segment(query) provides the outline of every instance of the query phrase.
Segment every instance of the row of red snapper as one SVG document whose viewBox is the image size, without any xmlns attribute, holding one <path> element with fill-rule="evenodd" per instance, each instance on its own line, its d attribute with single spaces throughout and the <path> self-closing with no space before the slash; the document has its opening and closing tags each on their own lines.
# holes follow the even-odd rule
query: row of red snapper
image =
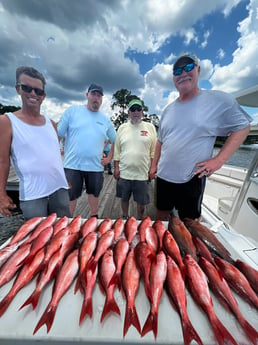
<svg viewBox="0 0 258 345">
<path fill-rule="evenodd" d="M 126 299 L 126 305 L 123 334 L 124 338 L 131 324 L 143 336 L 151 330 L 157 338 L 158 328 L 158 313 L 159 303 L 165 287 L 167 293 L 181 320 L 184 343 L 189 345 L 193 339 L 199 344 L 204 344 L 188 318 L 185 288 L 186 286 L 198 306 L 206 313 L 218 344 L 230 343 L 237 344 L 237 342 L 221 322 L 214 312 L 210 289 L 216 294 L 223 304 L 232 311 L 248 338 L 253 344 L 257 344 L 258 333 L 242 314 L 232 291 L 233 290 L 248 302 L 254 308 L 258 309 L 258 272 L 247 264 L 240 260 L 233 261 L 229 253 L 208 228 L 198 222 L 188 219 L 183 222 L 176 216 L 171 217 L 167 230 L 163 223 L 157 219 L 153 224 L 149 216 L 139 223 L 133 216 L 125 222 L 120 218 L 113 222 L 109 217 L 99 223 L 96 218 L 90 218 L 84 221 L 78 216 L 70 221 L 66 216 L 58 219 L 54 213 L 46 218 L 36 217 L 25 222 L 6 245 L 0 251 L 0 288 L 17 275 L 9 292 L 0 302 L 0 317 L 4 314 L 16 294 L 37 275 L 36 288 L 20 309 L 31 304 L 34 310 L 37 306 L 42 290 L 51 280 L 55 278 L 51 299 L 34 330 L 33 335 L 46 323 L 47 333 L 52 326 L 59 301 L 76 278 L 75 293 L 79 290 L 84 295 L 79 322 L 80 325 L 87 315 L 92 318 L 92 293 L 97 280 L 106 296 L 100 322 L 111 312 L 121 314 L 114 297 L 114 288 L 121 290 Z M 141 328 L 135 305 L 135 299 L 142 276 L 146 295 L 150 302 L 150 311 L 145 323 Z"/>
</svg>

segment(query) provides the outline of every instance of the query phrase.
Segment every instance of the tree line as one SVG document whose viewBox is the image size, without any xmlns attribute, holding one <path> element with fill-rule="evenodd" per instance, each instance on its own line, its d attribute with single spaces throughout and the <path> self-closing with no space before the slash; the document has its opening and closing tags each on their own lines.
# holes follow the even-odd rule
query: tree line
<svg viewBox="0 0 258 345">
<path fill-rule="evenodd" d="M 133 99 L 139 99 L 143 104 L 143 110 L 144 112 L 143 117 L 143 121 L 149 122 L 153 123 L 157 130 L 159 126 L 159 116 L 155 114 L 148 114 L 148 106 L 145 105 L 143 100 L 142 100 L 137 96 L 133 94 L 129 90 L 125 89 L 120 89 L 113 94 L 112 97 L 113 102 L 111 104 L 111 109 L 115 111 L 111 118 L 111 119 L 117 131 L 118 127 L 128 120 L 128 110 L 127 110 L 129 102 Z M 20 107 L 13 106 L 9 105 L 10 106 L 5 106 L 0 103 L 0 114 L 3 114 L 7 112 L 14 112 L 20 109 Z M 252 144 L 258 142 L 258 136 L 248 136 L 243 144 Z M 227 137 L 217 137 L 215 145 L 220 146 L 224 145 L 225 141 L 226 141 Z M 117 107 L 119 109 L 116 111 Z"/>
<path fill-rule="evenodd" d="M 123 123 L 127 121 L 128 117 L 128 113 L 127 109 L 129 102 L 133 99 L 140 99 L 143 104 L 143 109 L 144 113 L 143 117 L 143 121 L 150 122 L 154 124 L 157 129 L 159 125 L 159 117 L 155 114 L 148 115 L 148 108 L 141 99 L 137 96 L 133 94 L 129 90 L 125 89 L 120 89 L 113 94 L 112 97 L 113 102 L 111 104 L 111 108 L 114 112 L 118 107 L 118 111 L 115 111 L 111 118 L 111 122 L 112 121 L 116 129 Z M 0 103 L 0 115 L 9 112 L 14 112 L 20 109 L 20 107 L 10 106 L 12 105 L 5 106 Z"/>
</svg>

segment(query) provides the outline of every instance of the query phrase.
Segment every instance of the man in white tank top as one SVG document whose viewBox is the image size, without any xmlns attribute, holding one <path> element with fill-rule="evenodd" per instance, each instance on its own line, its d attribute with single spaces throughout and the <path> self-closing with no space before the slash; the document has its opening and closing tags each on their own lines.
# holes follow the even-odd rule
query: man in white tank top
<svg viewBox="0 0 258 345">
<path fill-rule="evenodd" d="M 41 216 L 45 217 L 52 213 L 56 213 L 58 217 L 65 216 L 70 216 L 69 205 L 68 184 L 64 172 L 63 166 L 55 123 L 45 116 L 40 113 L 40 107 L 46 96 L 45 89 L 46 82 L 44 76 L 38 71 L 31 67 L 22 66 L 16 69 L 16 90 L 21 98 L 22 104 L 22 108 L 14 113 L 10 113 L 0 116 L 0 213 L 6 216 L 10 216 L 12 211 L 16 206 L 6 192 L 6 187 L 11 161 L 19 180 L 19 191 L 20 207 L 23 213 L 25 220 L 37 216 Z"/>
</svg>

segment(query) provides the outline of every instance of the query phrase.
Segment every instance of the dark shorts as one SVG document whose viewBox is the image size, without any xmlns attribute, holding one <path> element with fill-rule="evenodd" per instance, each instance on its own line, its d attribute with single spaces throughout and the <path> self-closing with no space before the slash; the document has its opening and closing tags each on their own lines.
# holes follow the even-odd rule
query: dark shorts
<svg viewBox="0 0 258 345">
<path fill-rule="evenodd" d="M 67 189 L 62 188 L 48 196 L 32 200 L 20 201 L 20 207 L 22 211 L 23 215 L 26 220 L 34 217 L 39 216 L 46 217 L 52 213 L 56 213 L 57 217 L 61 217 L 65 216 L 70 217 L 69 202 L 69 197 Z"/>
<path fill-rule="evenodd" d="M 120 198 L 125 202 L 129 201 L 132 193 L 134 201 L 140 205 L 146 205 L 150 203 L 149 181 L 129 180 L 120 178 L 117 182 L 116 189 L 116 196 Z"/>
<path fill-rule="evenodd" d="M 158 210 L 165 211 L 172 211 L 173 208 L 176 208 L 178 212 L 180 218 L 183 219 L 186 217 L 194 219 L 199 218 L 201 214 L 201 205 L 204 191 L 205 187 L 206 177 L 199 178 L 196 174 L 191 180 L 187 182 L 182 184 L 169 182 L 157 177 L 156 184 L 156 206 Z"/>
<path fill-rule="evenodd" d="M 65 172 L 68 183 L 70 184 L 69 195 L 71 201 L 76 199 L 80 197 L 82 193 L 83 187 L 84 182 L 85 184 L 85 188 L 87 193 L 90 194 L 95 195 L 93 196 L 98 197 L 102 189 L 104 177 L 103 176 L 103 172 L 89 172 L 71 169 L 65 168 Z"/>
</svg>

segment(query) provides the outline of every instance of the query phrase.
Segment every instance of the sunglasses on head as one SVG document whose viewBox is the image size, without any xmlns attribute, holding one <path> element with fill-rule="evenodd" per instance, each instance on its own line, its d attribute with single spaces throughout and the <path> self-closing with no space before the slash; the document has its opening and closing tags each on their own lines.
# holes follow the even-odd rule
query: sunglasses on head
<svg viewBox="0 0 258 345">
<path fill-rule="evenodd" d="M 176 68 L 173 71 L 173 75 L 178 76 L 182 74 L 183 70 L 186 72 L 189 72 L 193 70 L 196 65 L 195 63 L 189 63 L 184 66 Z"/>
<path fill-rule="evenodd" d="M 138 111 L 138 112 L 142 111 L 142 107 L 138 105 L 133 105 L 129 110 L 132 112 Z"/>
<path fill-rule="evenodd" d="M 45 94 L 45 91 L 42 89 L 32 87 L 28 85 L 22 84 L 17 84 L 17 86 L 19 86 L 23 91 L 27 93 L 31 93 L 33 89 L 34 91 L 37 94 L 35 95 L 42 96 Z"/>
</svg>

